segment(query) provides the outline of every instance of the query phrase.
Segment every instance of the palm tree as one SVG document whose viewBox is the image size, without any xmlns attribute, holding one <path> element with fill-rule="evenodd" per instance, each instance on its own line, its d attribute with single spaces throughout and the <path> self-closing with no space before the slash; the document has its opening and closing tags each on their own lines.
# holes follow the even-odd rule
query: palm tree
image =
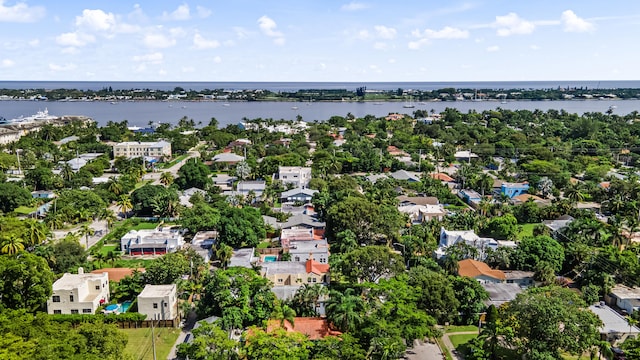
<svg viewBox="0 0 640 360">
<path fill-rule="evenodd" d="M 127 213 L 132 210 L 133 206 L 131 200 L 131 199 L 128 195 L 124 194 L 122 195 L 121 195 L 117 202 L 117 204 L 120 209 L 120 210 L 125 218 L 127 217 Z"/>
<path fill-rule="evenodd" d="M 34 220 L 30 219 L 25 220 L 25 234 L 24 232 L 25 246 L 33 247 L 42 243 L 46 240 L 48 233 L 48 229 L 46 228 L 40 223 Z"/>
<path fill-rule="evenodd" d="M 167 187 L 173 183 L 174 181 L 174 176 L 169 172 L 163 172 L 161 175 L 159 180 L 161 184 L 162 184 Z"/>
<path fill-rule="evenodd" d="M 236 164 L 236 176 L 242 180 L 248 177 L 251 173 L 251 168 L 246 161 L 242 161 Z"/>
<path fill-rule="evenodd" d="M 4 237 L 2 241 L 2 248 L 0 249 L 1 253 L 13 255 L 18 253 L 24 251 L 25 247 L 22 239 L 13 234 L 6 237 Z"/>
<path fill-rule="evenodd" d="M 304 283 L 303 287 L 299 288 L 294 296 L 293 303 L 300 314 L 306 316 L 317 316 L 320 305 L 319 304 L 320 299 L 325 297 L 329 294 L 327 289 L 325 286 L 318 284 L 309 285 Z"/>
<path fill-rule="evenodd" d="M 114 222 L 118 220 L 113 210 L 107 209 L 105 209 L 101 215 L 101 218 L 106 221 L 107 226 L 107 230 L 108 232 L 111 228 Z"/>
<path fill-rule="evenodd" d="M 365 310 L 365 302 L 361 297 L 355 294 L 355 289 L 349 288 L 343 293 L 336 291 L 332 291 L 326 307 L 327 315 L 328 319 L 341 331 L 346 332 L 363 323 L 364 319 L 363 314 Z"/>
<path fill-rule="evenodd" d="M 94 235 L 95 234 L 95 230 L 86 223 L 84 223 L 81 227 L 79 231 L 80 238 L 81 237 L 85 237 L 85 249 L 89 249 L 89 245 L 88 243 L 89 237 Z"/>
<path fill-rule="evenodd" d="M 483 173 L 478 177 L 477 186 L 480 188 L 482 197 L 486 196 L 485 195 L 485 191 L 489 192 L 493 186 L 493 182 L 494 182 L 492 177 L 485 173 Z"/>
<path fill-rule="evenodd" d="M 547 177 L 542 177 L 538 183 L 538 191 L 539 189 L 541 195 L 545 198 L 548 198 L 550 194 L 551 195 L 553 187 L 553 181 Z"/>
<path fill-rule="evenodd" d="M 110 261 L 112 266 L 114 266 L 115 262 L 119 260 L 121 257 L 121 253 L 118 251 L 108 251 L 106 256 L 106 260 Z"/>
<path fill-rule="evenodd" d="M 123 194 L 124 190 L 123 184 L 116 178 L 115 177 L 111 177 L 107 183 L 107 190 L 112 193 L 113 193 L 117 196 L 119 196 Z"/>
<path fill-rule="evenodd" d="M 98 263 L 98 267 L 101 268 L 104 261 L 106 260 L 107 256 L 103 252 L 99 251 L 93 254 L 92 253 L 92 258 Z"/>
<path fill-rule="evenodd" d="M 583 201 L 585 196 L 581 191 L 578 186 L 573 185 L 569 187 L 564 191 L 564 195 L 571 203 L 575 203 Z"/>
<path fill-rule="evenodd" d="M 632 328 L 638 324 L 638 320 L 630 316 L 626 316 L 626 319 L 628 323 L 629 327 L 629 333 L 632 333 Z"/>
<path fill-rule="evenodd" d="M 215 250 L 216 257 L 220 262 L 220 264 L 225 270 L 229 261 L 233 255 L 233 249 L 231 246 L 224 244 L 220 244 L 220 245 L 216 247 L 216 252 Z"/>
<path fill-rule="evenodd" d="M 73 179 L 74 173 L 72 168 L 68 163 L 64 163 L 64 164 L 62 167 L 60 175 L 64 180 L 65 182 L 69 182 Z"/>
<path fill-rule="evenodd" d="M 287 321 L 291 324 L 292 328 L 295 324 L 296 313 L 291 307 L 281 302 L 276 305 L 271 315 L 271 318 L 275 319 L 280 321 L 280 326 L 285 328 L 285 321 Z"/>
</svg>

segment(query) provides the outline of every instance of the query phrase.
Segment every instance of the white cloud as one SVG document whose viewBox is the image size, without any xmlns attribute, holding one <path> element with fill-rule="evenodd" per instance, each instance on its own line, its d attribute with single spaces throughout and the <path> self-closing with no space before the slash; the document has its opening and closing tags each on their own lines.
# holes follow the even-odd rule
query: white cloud
<svg viewBox="0 0 640 360">
<path fill-rule="evenodd" d="M 257 21 L 260 29 L 266 36 L 274 38 L 273 42 L 277 45 L 283 45 L 285 41 L 282 33 L 276 30 L 277 26 L 276 22 L 272 19 L 267 16 L 262 16 Z"/>
<path fill-rule="evenodd" d="M 390 64 L 392 64 L 396 63 L 396 59 L 395 58 L 391 58 L 386 61 Z"/>
<path fill-rule="evenodd" d="M 190 15 L 190 9 L 188 5 L 187 4 L 183 4 L 177 7 L 177 9 L 170 13 L 166 12 L 167 11 L 163 12 L 162 17 L 163 20 L 172 21 L 178 21 L 189 20 L 191 16 Z"/>
<path fill-rule="evenodd" d="M 222 62 L 222 58 L 220 56 L 216 56 L 213 58 L 213 62 L 217 64 Z"/>
<path fill-rule="evenodd" d="M 368 30 L 364 29 L 359 31 L 355 34 L 356 39 L 363 40 L 367 40 L 371 38 L 371 35 Z"/>
<path fill-rule="evenodd" d="M 56 37 L 56 43 L 62 46 L 81 47 L 86 45 L 95 41 L 95 37 L 89 34 L 85 34 L 76 32 L 72 32 L 68 33 L 64 33 Z"/>
<path fill-rule="evenodd" d="M 367 5 L 363 3 L 355 2 L 351 2 L 347 4 L 346 4 L 341 7 L 341 10 L 346 11 L 355 11 L 362 10 L 368 8 L 368 5 Z"/>
<path fill-rule="evenodd" d="M 45 8 L 41 6 L 29 6 L 23 2 L 19 2 L 11 6 L 5 6 L 5 0 L 0 0 L 0 22 L 9 22 L 26 23 L 35 22 L 41 19 L 45 16 Z"/>
<path fill-rule="evenodd" d="M 412 31 L 412 35 L 419 40 L 409 42 L 408 47 L 413 50 L 417 50 L 431 42 L 431 40 L 452 39 L 465 39 L 469 37 L 469 31 L 447 26 L 439 30 L 426 29 L 423 33 L 418 30 Z"/>
<path fill-rule="evenodd" d="M 191 73 L 195 71 L 195 68 L 191 66 L 186 66 L 188 67 L 182 67 L 181 70 L 183 73 Z"/>
<path fill-rule="evenodd" d="M 136 62 L 141 62 L 145 63 L 158 64 L 162 62 L 164 58 L 162 53 L 160 52 L 153 52 L 155 53 L 151 53 L 142 55 L 136 55 L 132 57 L 132 60 Z"/>
<path fill-rule="evenodd" d="M 50 63 L 49 65 L 49 69 L 53 71 L 59 72 L 60 71 L 69 71 L 74 70 L 78 67 L 76 65 L 72 63 L 68 63 L 61 65 Z"/>
<path fill-rule="evenodd" d="M 510 13 L 504 16 L 496 16 L 496 21 L 492 25 L 492 27 L 497 28 L 497 36 L 508 36 L 516 34 L 529 34 L 533 32 L 535 28 L 535 23 L 525 20 L 521 18 L 515 13 Z"/>
<path fill-rule="evenodd" d="M 379 50 L 384 50 L 388 49 L 388 47 L 387 43 L 381 42 L 375 42 L 373 46 L 374 49 Z"/>
<path fill-rule="evenodd" d="M 212 12 L 211 10 L 202 6 L 197 6 L 196 8 L 197 16 L 200 18 L 208 18 L 210 15 L 211 17 Z"/>
<path fill-rule="evenodd" d="M 165 35 L 161 33 L 152 33 L 144 35 L 143 40 L 144 45 L 150 48 L 166 48 L 174 46 L 176 44 L 176 40 Z"/>
<path fill-rule="evenodd" d="M 9 68 L 14 66 L 15 64 L 15 62 L 13 60 L 9 59 L 2 59 L 4 60 L 0 61 L 0 68 Z"/>
<path fill-rule="evenodd" d="M 194 36 L 193 40 L 193 44 L 196 49 L 211 49 L 219 47 L 220 45 L 219 41 L 215 40 L 208 40 L 198 33 L 197 32 Z"/>
<path fill-rule="evenodd" d="M 562 22 L 564 26 L 564 32 L 588 32 L 594 30 L 594 25 L 586 20 L 579 17 L 571 10 L 567 10 L 562 13 L 561 18 Z"/>
<path fill-rule="evenodd" d="M 500 50 L 499 46 L 495 45 L 494 46 L 490 46 L 486 48 L 486 51 L 489 52 L 496 52 Z"/>
<path fill-rule="evenodd" d="M 36 47 L 39 46 L 40 42 L 40 40 L 38 39 L 34 39 L 30 41 L 29 40 L 28 45 L 32 47 Z"/>
<path fill-rule="evenodd" d="M 539 50 L 540 48 L 540 46 L 533 44 L 534 45 L 530 45 L 529 48 L 532 50 Z"/>
<path fill-rule="evenodd" d="M 113 29 L 116 23 L 116 19 L 114 13 L 106 13 L 102 10 L 98 9 L 94 10 L 84 9 L 81 16 L 77 16 L 75 22 L 76 26 L 81 29 L 85 30 L 96 31 L 105 31 Z"/>
<path fill-rule="evenodd" d="M 397 33 L 396 29 L 380 25 L 376 26 L 373 26 L 377 34 L 377 36 L 383 39 L 393 39 L 395 38 Z"/>
<path fill-rule="evenodd" d="M 241 27 L 233 27 L 233 30 L 236 35 L 237 38 L 240 39 L 245 39 L 249 37 L 249 31 Z"/>
</svg>

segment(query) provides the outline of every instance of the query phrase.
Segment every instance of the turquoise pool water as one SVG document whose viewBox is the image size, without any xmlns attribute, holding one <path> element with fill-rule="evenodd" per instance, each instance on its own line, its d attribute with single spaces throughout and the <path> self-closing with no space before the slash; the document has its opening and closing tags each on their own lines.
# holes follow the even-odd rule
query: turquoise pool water
<svg viewBox="0 0 640 360">
<path fill-rule="evenodd" d="M 110 311 L 114 311 L 118 309 L 119 307 L 119 305 L 117 304 L 110 304 L 112 305 L 107 305 L 105 308 L 105 310 Z"/>
<path fill-rule="evenodd" d="M 264 262 L 273 262 L 277 261 L 277 256 L 275 255 L 266 255 L 264 258 Z"/>
<path fill-rule="evenodd" d="M 125 313 L 123 312 L 127 312 L 130 307 L 132 303 L 132 301 L 124 301 L 120 306 L 120 312 Z"/>
</svg>

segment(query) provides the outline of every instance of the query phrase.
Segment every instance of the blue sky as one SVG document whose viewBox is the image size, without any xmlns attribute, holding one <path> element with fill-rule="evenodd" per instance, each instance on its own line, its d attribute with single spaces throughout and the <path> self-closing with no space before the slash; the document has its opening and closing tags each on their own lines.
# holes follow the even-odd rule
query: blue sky
<svg viewBox="0 0 640 360">
<path fill-rule="evenodd" d="M 591 1 L 536 0 L 452 1 L 411 0 L 400 1 L 270 0 L 195 1 L 142 0 L 137 2 L 115 1 L 28 0 L 23 1 L 0 0 L 0 80 L 138 81 L 470 81 L 585 80 L 640 80 L 640 48 L 637 37 L 640 33 L 640 2 L 627 0 Z"/>
</svg>

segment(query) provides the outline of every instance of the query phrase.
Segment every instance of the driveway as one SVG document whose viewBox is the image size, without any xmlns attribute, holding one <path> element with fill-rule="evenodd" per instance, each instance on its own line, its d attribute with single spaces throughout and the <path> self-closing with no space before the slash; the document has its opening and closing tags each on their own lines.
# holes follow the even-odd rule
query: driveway
<svg viewBox="0 0 640 360">
<path fill-rule="evenodd" d="M 405 359 L 418 360 L 440 360 L 444 359 L 444 356 L 440 350 L 439 346 L 435 343 L 425 342 L 419 340 L 415 340 L 414 343 L 413 348 L 408 349 L 405 354 Z"/>
</svg>

